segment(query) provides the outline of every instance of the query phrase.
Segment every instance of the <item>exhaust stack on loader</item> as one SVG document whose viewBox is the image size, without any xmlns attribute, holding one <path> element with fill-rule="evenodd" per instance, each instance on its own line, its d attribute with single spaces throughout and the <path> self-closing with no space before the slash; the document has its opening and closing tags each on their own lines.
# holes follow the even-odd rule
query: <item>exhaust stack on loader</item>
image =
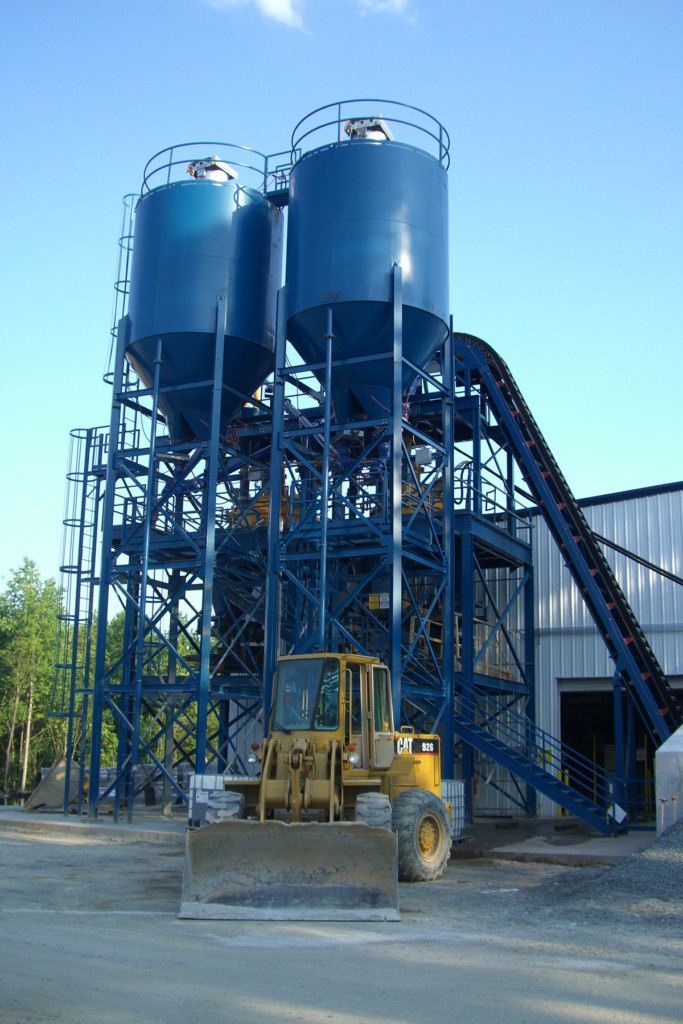
<svg viewBox="0 0 683 1024">
<path fill-rule="evenodd" d="M 280 658 L 275 680 L 271 720 L 261 748 L 252 757 L 261 764 L 261 779 L 235 779 L 217 798 L 217 823 L 188 832 L 180 916 L 184 918 L 302 920 L 399 920 L 397 880 L 426 881 L 440 877 L 448 859 L 451 845 L 450 806 L 441 800 L 439 736 L 416 734 L 410 727 L 394 732 L 390 672 L 376 659 L 353 655 L 323 653 Z"/>
</svg>

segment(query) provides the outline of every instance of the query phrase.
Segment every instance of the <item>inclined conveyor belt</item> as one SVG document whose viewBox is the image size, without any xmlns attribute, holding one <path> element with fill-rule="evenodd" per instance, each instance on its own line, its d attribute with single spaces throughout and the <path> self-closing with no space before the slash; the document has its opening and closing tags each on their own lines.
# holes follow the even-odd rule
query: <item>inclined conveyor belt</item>
<svg viewBox="0 0 683 1024">
<path fill-rule="evenodd" d="M 484 341 L 466 334 L 455 334 L 456 356 L 477 373 L 491 406 L 506 432 L 515 457 L 523 471 L 528 485 L 601 634 L 656 745 L 661 745 L 683 722 L 683 712 L 595 536 L 571 492 L 504 360 Z"/>
</svg>

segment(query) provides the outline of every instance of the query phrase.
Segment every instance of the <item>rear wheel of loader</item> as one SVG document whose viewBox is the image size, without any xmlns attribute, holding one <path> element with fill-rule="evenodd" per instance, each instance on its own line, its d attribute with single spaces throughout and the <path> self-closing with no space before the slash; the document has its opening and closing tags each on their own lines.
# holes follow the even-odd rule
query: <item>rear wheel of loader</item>
<svg viewBox="0 0 683 1024">
<path fill-rule="evenodd" d="M 208 825 L 221 821 L 245 818 L 245 799 L 244 794 L 235 791 L 213 792 L 208 800 L 205 820 Z"/>
<path fill-rule="evenodd" d="M 416 882 L 433 880 L 440 877 L 450 856 L 451 836 L 448 815 L 444 804 L 434 793 L 420 789 L 402 791 L 393 802 L 392 829 L 397 833 L 398 847 L 398 872 L 400 881 Z"/>
<path fill-rule="evenodd" d="M 355 821 L 364 823 L 370 826 L 385 828 L 391 830 L 392 826 L 392 810 L 389 797 L 384 794 L 373 792 L 359 795 L 356 800 L 355 809 Z"/>
</svg>

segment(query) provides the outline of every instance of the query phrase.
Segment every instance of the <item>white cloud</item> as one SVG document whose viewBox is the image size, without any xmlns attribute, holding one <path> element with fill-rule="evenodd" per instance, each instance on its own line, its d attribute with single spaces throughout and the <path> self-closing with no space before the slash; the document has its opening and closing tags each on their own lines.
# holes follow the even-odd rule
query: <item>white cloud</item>
<svg viewBox="0 0 683 1024">
<path fill-rule="evenodd" d="M 292 27 L 305 30 L 302 13 L 307 2 L 315 2 L 315 0 L 202 0 L 217 10 L 227 10 L 250 4 L 254 5 L 264 16 Z M 355 0 L 362 17 L 375 14 L 386 14 L 402 16 L 411 21 L 411 9 L 413 0 Z"/>
<path fill-rule="evenodd" d="M 222 10 L 242 6 L 249 3 L 254 4 L 265 16 L 295 28 L 304 29 L 301 11 L 303 0 L 204 0 L 213 7 Z"/>
<path fill-rule="evenodd" d="M 385 13 L 408 16 L 411 0 L 358 0 L 361 15 Z"/>
</svg>

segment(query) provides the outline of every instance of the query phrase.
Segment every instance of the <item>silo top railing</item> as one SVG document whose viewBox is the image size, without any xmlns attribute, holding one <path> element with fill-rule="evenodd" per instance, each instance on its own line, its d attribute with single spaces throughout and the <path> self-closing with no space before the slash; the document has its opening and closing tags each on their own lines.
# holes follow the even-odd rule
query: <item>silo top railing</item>
<svg viewBox="0 0 683 1024">
<path fill-rule="evenodd" d="M 291 156 L 292 163 L 308 152 L 326 145 L 343 141 L 345 126 L 349 121 L 371 119 L 379 120 L 388 126 L 398 126 L 397 141 L 406 144 L 415 144 L 416 148 L 425 149 L 447 170 L 450 163 L 450 137 L 445 127 L 435 118 L 420 108 L 391 100 L 366 98 L 340 101 L 317 108 L 298 122 L 292 133 L 291 145 L 292 149 Z"/>
<path fill-rule="evenodd" d="M 180 144 L 163 149 L 150 158 L 144 169 L 141 190 L 142 196 L 156 188 L 188 179 L 188 165 L 195 161 L 215 159 L 227 164 L 237 172 L 238 184 L 248 186 L 265 193 L 287 187 L 290 164 L 289 151 L 267 155 L 253 149 L 235 144 L 215 141 L 200 141 Z"/>
</svg>

